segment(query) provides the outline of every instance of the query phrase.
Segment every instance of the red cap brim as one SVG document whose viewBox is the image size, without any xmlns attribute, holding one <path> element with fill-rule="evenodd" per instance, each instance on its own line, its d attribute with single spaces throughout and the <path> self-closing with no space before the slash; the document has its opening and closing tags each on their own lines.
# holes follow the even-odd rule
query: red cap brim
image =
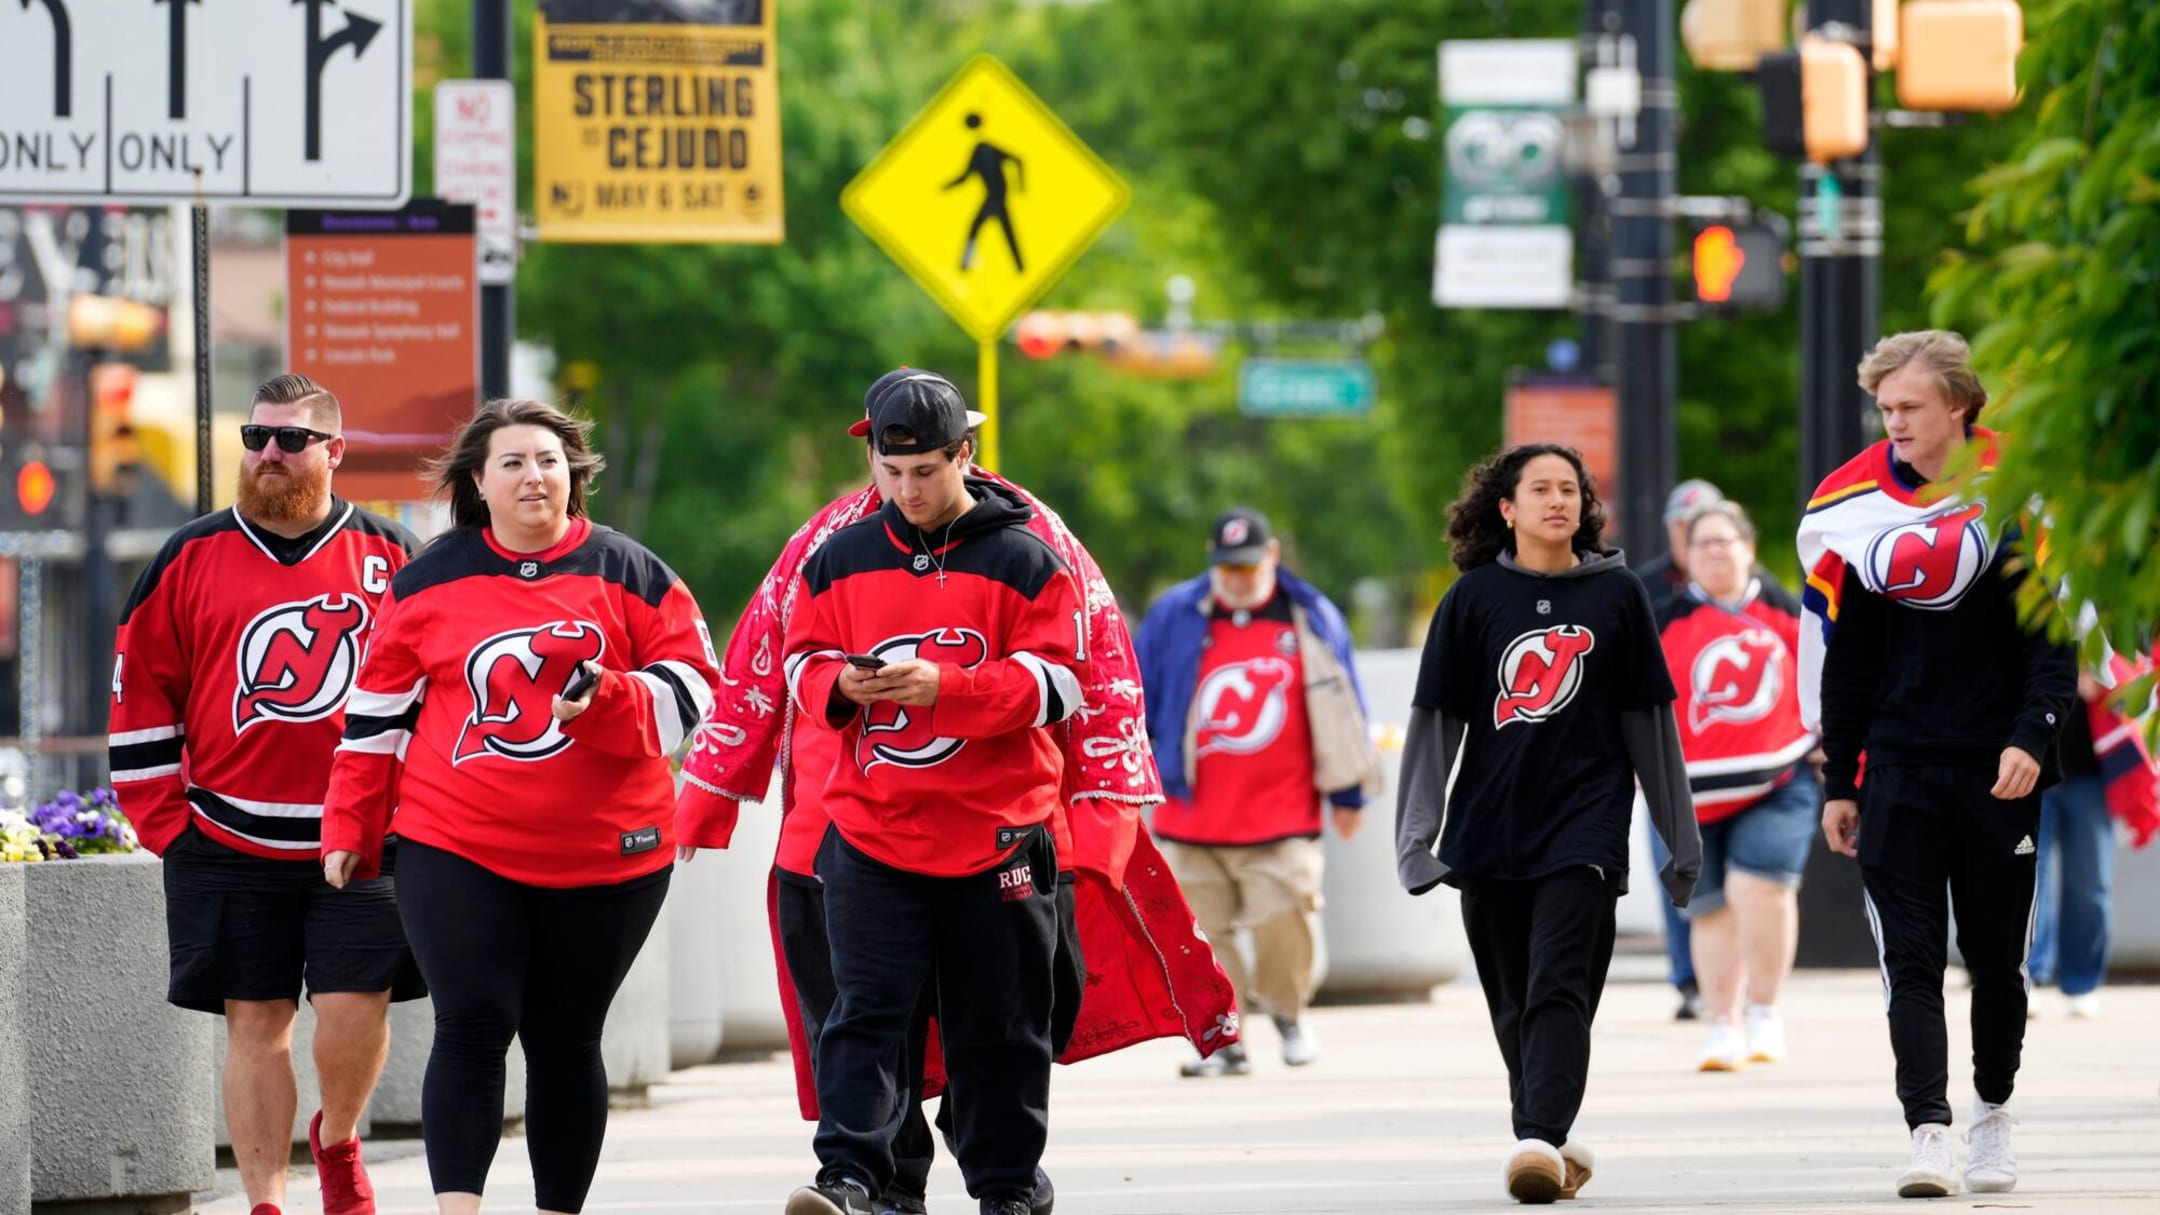
<svg viewBox="0 0 2160 1215">
<path fill-rule="evenodd" d="M 870 419 L 866 417 L 857 421 L 849 428 L 848 432 L 851 436 L 860 437 L 868 436 L 870 429 Z"/>
</svg>

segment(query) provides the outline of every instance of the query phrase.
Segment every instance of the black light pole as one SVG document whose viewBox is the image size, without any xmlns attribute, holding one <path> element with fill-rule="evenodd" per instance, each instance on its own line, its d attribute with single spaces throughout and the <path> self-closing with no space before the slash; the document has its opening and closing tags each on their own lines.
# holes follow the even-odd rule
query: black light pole
<svg viewBox="0 0 2160 1215">
<path fill-rule="evenodd" d="M 515 328 L 513 288 L 509 285 L 481 285 L 479 289 L 479 352 L 480 384 L 483 401 L 506 397 L 510 392 L 509 363 Z M 512 0 L 472 0 L 472 74 L 475 79 L 511 80 L 512 29 Z"/>
<path fill-rule="evenodd" d="M 1588 155 L 1586 167 L 1577 179 L 1576 194 L 1580 278 L 1578 312 L 1581 337 L 1581 367 L 1587 374 L 1609 382 L 1613 375 L 1614 345 L 1611 334 L 1612 281 L 1611 276 L 1612 237 L 1608 207 L 1609 166 L 1602 155 Z M 1584 58 L 1596 64 L 1600 42 L 1617 31 L 1618 19 L 1611 0 L 1585 0 L 1581 49 Z"/>
<path fill-rule="evenodd" d="M 1803 165 L 1800 215 L 1802 388 L 1801 419 L 1802 463 L 1800 491 L 1804 496 L 1875 437 L 1869 399 L 1857 385 L 1856 367 L 1878 337 L 1882 221 L 1878 151 L 1873 137 L 1861 157 L 1827 166 Z M 1848 27 L 1866 54 L 1871 30 L 1872 0 L 1808 0 L 1808 24 L 1814 30 L 1834 22 Z"/>
<path fill-rule="evenodd" d="M 1677 183 L 1675 52 L 1676 28 L 1673 0 L 1612 0 L 1620 16 L 1623 39 L 1630 39 L 1641 80 L 1641 110 L 1633 121 L 1632 140 L 1624 124 L 1617 163 L 1621 191 L 1612 204 L 1613 244 L 1611 270 L 1615 291 L 1612 332 L 1619 375 L 1620 431 L 1620 501 L 1616 504 L 1622 544 L 1638 561 L 1663 550 L 1662 505 L 1677 466 L 1674 404 L 1677 382 L 1677 351 L 1673 320 L 1673 212 Z"/>
</svg>

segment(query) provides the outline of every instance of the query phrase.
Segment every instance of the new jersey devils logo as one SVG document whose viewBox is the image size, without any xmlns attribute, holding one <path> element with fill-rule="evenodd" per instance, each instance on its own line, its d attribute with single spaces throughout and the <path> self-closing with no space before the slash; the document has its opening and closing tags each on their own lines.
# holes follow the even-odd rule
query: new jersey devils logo
<svg viewBox="0 0 2160 1215">
<path fill-rule="evenodd" d="M 360 643 L 368 628 L 369 613 L 364 601 L 354 594 L 341 592 L 321 594 L 307 601 L 277 605 L 258 614 L 244 629 L 237 650 L 238 677 L 233 708 L 235 736 L 262 721 L 307 722 L 321 719 L 338 711 L 346 701 L 358 664 Z"/>
<path fill-rule="evenodd" d="M 1690 668 L 1689 724 L 1691 732 L 1699 733 L 1715 721 L 1742 725 L 1763 719 L 1776 707 L 1783 693 L 1783 659 L 1787 648 L 1774 632 L 1764 629 L 1749 629 L 1714 639 L 1697 654 Z"/>
<path fill-rule="evenodd" d="M 947 761 L 962 750 L 965 741 L 935 735 L 930 724 L 930 712 L 882 700 L 864 708 L 861 733 L 855 750 L 858 769 L 866 774 L 881 763 L 913 768 L 929 768 Z M 891 638 L 873 647 L 869 652 L 891 663 L 914 658 L 971 669 L 988 659 L 988 644 L 983 635 L 973 629 L 946 629 Z"/>
<path fill-rule="evenodd" d="M 1498 671 L 1500 691 L 1495 700 L 1494 719 L 1496 730 L 1516 721 L 1543 721 L 1565 708 L 1579 690 L 1583 679 L 1583 657 L 1595 647 L 1593 632 L 1578 625 L 1562 625 L 1525 632 L 1513 640 L 1503 652 Z"/>
<path fill-rule="evenodd" d="M 585 620 L 571 620 L 497 634 L 478 644 L 469 655 L 464 668 L 473 708 L 460 733 L 453 756 L 454 765 L 485 754 L 527 762 L 541 760 L 566 748 L 570 742 L 552 712 L 552 700 L 564 692 L 582 663 L 600 659 L 606 648 L 599 626 Z"/>
<path fill-rule="evenodd" d="M 1197 732 L 1196 758 L 1214 753 L 1251 754 L 1263 750 L 1279 737 L 1288 715 L 1287 690 L 1296 672 L 1292 664 L 1280 658 L 1262 657 L 1226 664 L 1210 673 L 1195 692 L 1200 723 Z"/>
<path fill-rule="evenodd" d="M 1982 523 L 1986 503 L 1976 502 L 1925 520 L 1890 528 L 1876 535 L 1868 545 L 1862 570 L 1864 582 L 1870 590 L 1911 607 L 1943 611 L 1955 606 L 1989 565 L 1993 541 Z"/>
</svg>

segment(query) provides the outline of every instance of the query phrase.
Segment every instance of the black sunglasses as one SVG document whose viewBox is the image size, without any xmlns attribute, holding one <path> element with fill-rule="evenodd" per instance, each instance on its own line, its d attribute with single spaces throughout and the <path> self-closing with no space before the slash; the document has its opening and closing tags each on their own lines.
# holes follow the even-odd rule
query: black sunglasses
<svg viewBox="0 0 2160 1215">
<path fill-rule="evenodd" d="M 298 454 L 314 440 L 326 441 L 336 437 L 331 434 L 299 426 L 274 427 L 252 424 L 240 427 L 241 442 L 247 450 L 257 452 L 264 450 L 273 437 L 282 451 L 289 454 Z"/>
</svg>

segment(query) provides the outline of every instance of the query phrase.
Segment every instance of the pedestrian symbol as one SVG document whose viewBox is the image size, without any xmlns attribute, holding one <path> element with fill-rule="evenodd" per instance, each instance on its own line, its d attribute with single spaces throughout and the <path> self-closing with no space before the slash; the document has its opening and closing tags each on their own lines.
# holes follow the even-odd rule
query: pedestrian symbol
<svg viewBox="0 0 2160 1215">
<path fill-rule="evenodd" d="M 844 210 L 979 342 L 995 342 L 1121 212 L 1129 201 L 1125 185 L 1049 109 L 996 59 L 979 55 L 969 63 L 848 187 L 841 198 Z"/>
<path fill-rule="evenodd" d="M 1024 161 L 984 139 L 975 145 L 965 169 L 947 185 L 947 189 L 958 188 L 971 177 L 980 177 L 984 191 L 984 200 L 972 223 L 960 258 L 960 268 L 964 273 L 972 268 L 980 230 L 988 220 L 996 219 L 1002 227 L 1016 270 L 1024 272 L 1024 262 L 1009 210 L 1004 164 L 1010 160 L 1019 176 L 1019 188 L 1025 190 Z M 978 130 L 982 124 L 981 115 L 970 112 L 965 121 L 969 130 Z"/>
</svg>

